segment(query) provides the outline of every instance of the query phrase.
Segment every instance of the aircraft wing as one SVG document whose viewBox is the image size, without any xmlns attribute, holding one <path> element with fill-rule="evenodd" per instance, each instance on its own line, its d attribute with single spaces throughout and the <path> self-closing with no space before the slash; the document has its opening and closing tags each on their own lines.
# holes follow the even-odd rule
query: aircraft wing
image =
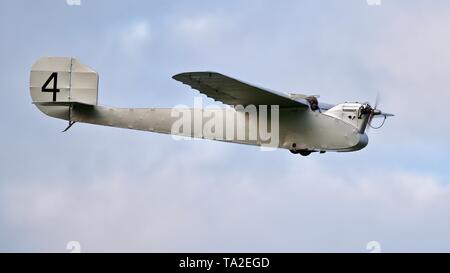
<svg viewBox="0 0 450 273">
<path fill-rule="evenodd" d="M 214 72 L 189 72 L 175 75 L 173 78 L 174 79 L 188 85 L 213 99 L 229 105 L 241 105 L 245 106 L 250 105 L 278 105 L 282 108 L 295 107 L 303 107 L 308 108 L 309 104 L 306 99 L 292 99 L 289 95 L 255 86 L 227 76 Z"/>
</svg>

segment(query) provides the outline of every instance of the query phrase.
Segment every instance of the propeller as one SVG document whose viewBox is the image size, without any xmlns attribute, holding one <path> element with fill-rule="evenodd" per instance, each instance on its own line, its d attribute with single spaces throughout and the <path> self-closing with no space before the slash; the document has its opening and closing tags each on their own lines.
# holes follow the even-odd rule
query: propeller
<svg viewBox="0 0 450 273">
<path fill-rule="evenodd" d="M 380 100 L 380 94 L 378 91 L 377 94 L 373 108 L 368 102 L 364 108 L 364 109 L 369 115 L 369 116 L 367 124 L 367 131 L 370 131 L 370 128 L 376 129 L 380 129 L 384 124 L 387 118 L 388 117 L 390 117 L 394 116 L 393 114 L 385 113 L 378 109 L 379 104 Z M 384 119 L 381 125 L 375 128 L 372 124 L 373 118 L 378 116 L 382 116 L 385 118 Z"/>
<path fill-rule="evenodd" d="M 375 104 L 373 108 L 371 108 L 371 109 L 368 120 L 368 131 L 370 131 L 370 128 L 373 128 L 372 123 L 372 121 L 375 115 L 375 110 L 376 112 L 379 104 L 380 97 L 380 93 L 378 91 L 376 95 Z M 384 121 L 383 122 L 384 124 Z"/>
</svg>

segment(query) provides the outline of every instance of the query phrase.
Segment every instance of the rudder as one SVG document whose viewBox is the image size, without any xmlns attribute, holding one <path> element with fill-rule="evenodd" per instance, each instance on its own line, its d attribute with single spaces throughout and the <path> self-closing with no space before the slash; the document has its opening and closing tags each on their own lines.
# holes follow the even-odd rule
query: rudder
<svg viewBox="0 0 450 273">
<path fill-rule="evenodd" d="M 70 120 L 70 109 L 72 103 L 79 103 L 91 105 L 97 105 L 98 95 L 98 73 L 87 66 L 80 63 L 77 59 L 68 57 L 47 57 L 39 60 L 32 66 L 30 77 L 30 93 L 33 102 L 41 111 L 49 116 L 66 120 Z"/>
</svg>

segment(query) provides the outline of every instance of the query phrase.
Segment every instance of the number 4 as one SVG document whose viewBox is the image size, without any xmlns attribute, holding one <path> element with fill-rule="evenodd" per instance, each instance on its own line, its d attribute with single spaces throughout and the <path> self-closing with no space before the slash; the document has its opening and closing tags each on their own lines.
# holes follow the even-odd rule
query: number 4
<svg viewBox="0 0 450 273">
<path fill-rule="evenodd" d="M 57 89 L 57 82 L 58 74 L 57 72 L 53 72 L 43 86 L 41 91 L 44 92 L 49 92 L 53 93 L 53 102 L 56 102 L 57 94 L 58 93 L 60 92 L 60 89 Z M 47 88 L 49 84 L 50 84 L 53 79 L 53 88 L 51 89 Z"/>
</svg>

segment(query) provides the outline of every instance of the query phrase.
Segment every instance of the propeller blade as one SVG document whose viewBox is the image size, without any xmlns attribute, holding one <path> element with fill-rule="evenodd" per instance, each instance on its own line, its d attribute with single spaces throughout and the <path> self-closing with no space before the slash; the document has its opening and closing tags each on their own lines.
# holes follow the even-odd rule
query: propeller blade
<svg viewBox="0 0 450 273">
<path fill-rule="evenodd" d="M 367 126 L 367 130 L 369 133 L 371 126 L 372 128 L 372 124 L 371 124 L 373 119 L 376 114 L 377 109 L 379 104 L 380 98 L 380 92 L 378 91 L 376 95 L 375 102 L 375 103 L 371 110 L 368 120 Z"/>
<path fill-rule="evenodd" d="M 367 132 L 370 131 L 370 128 L 377 129 L 381 128 L 384 124 L 388 116 L 389 117 L 393 117 L 394 115 L 395 114 L 385 113 L 378 109 L 379 104 L 380 100 L 380 92 L 377 92 L 375 102 L 374 107 L 371 107 L 370 112 L 368 119 L 368 121 L 366 127 Z M 373 118 L 377 118 L 379 117 L 383 117 L 384 119 L 383 123 L 378 127 L 373 127 L 372 124 Z"/>
<path fill-rule="evenodd" d="M 369 132 L 371 127 L 373 126 L 371 125 L 374 115 L 374 111 L 372 110 L 369 116 L 368 121 L 366 127 L 366 131 Z"/>
<path fill-rule="evenodd" d="M 374 110 L 377 109 L 380 101 L 380 92 L 378 91 L 376 95 L 375 103 L 374 108 Z"/>
</svg>

